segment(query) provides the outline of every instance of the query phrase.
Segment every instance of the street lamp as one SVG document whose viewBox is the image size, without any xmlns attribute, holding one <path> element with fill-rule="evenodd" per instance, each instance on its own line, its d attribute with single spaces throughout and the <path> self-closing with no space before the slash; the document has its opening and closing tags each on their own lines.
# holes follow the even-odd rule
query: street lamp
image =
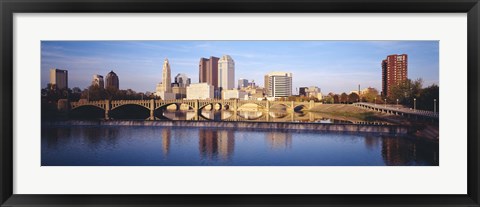
<svg viewBox="0 0 480 207">
<path fill-rule="evenodd" d="M 399 99 L 396 99 L 396 103 L 397 109 L 399 108 L 398 105 Z"/>
<path fill-rule="evenodd" d="M 384 99 L 384 106 L 386 109 L 386 105 L 387 101 L 386 103 L 387 99 Z"/>
<path fill-rule="evenodd" d="M 414 111 L 416 111 L 416 98 L 414 98 Z"/>
<path fill-rule="evenodd" d="M 436 113 L 436 99 L 434 99 L 434 113 Z"/>
<path fill-rule="evenodd" d="M 374 106 L 376 106 L 376 96 L 374 99 Z"/>
</svg>

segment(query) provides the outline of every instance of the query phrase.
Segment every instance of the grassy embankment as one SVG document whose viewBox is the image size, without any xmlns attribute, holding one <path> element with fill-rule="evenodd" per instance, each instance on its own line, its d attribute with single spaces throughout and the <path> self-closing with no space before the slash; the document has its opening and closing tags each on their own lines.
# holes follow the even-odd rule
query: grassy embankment
<svg viewBox="0 0 480 207">
<path fill-rule="evenodd" d="M 307 111 L 311 112 L 327 114 L 336 117 L 340 117 L 351 118 L 364 121 L 375 121 L 380 120 L 380 113 L 368 110 L 353 106 L 354 105 L 338 104 L 325 104 L 321 105 L 318 105 Z"/>
</svg>

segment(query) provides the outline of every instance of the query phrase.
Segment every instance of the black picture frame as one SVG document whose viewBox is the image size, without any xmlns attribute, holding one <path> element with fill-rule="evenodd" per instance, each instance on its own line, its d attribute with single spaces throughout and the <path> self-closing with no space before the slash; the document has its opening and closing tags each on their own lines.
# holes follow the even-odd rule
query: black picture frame
<svg viewBox="0 0 480 207">
<path fill-rule="evenodd" d="M 0 113 L 2 117 L 0 129 L 1 136 L 0 149 L 0 206 L 114 206 L 118 205 L 127 206 L 309 206 L 370 206 L 374 205 L 411 206 L 480 206 L 479 195 L 479 129 L 478 125 L 479 109 L 479 66 L 480 56 L 479 52 L 480 44 L 479 37 L 480 7 L 479 0 L 410 0 L 406 1 L 392 0 L 280 0 L 257 0 L 253 1 L 229 0 L 105 0 L 36 0 L 0 0 L 1 22 L 1 50 L 0 54 L 1 74 Z M 468 193 L 464 195 L 27 195 L 13 194 L 13 151 L 12 147 L 13 139 L 13 109 L 15 105 L 13 101 L 13 17 L 14 13 L 116 13 L 118 12 L 153 13 L 159 12 L 172 13 L 195 13 L 212 12 L 255 13 L 259 12 L 274 13 L 286 12 L 291 13 L 314 13 L 318 12 L 341 13 L 467 13 L 468 23 L 468 182 Z"/>
</svg>

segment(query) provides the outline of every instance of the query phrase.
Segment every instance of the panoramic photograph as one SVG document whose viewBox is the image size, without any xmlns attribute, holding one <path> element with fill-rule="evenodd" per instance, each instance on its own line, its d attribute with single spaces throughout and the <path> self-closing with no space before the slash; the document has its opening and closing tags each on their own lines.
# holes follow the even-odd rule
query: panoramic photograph
<svg viewBox="0 0 480 207">
<path fill-rule="evenodd" d="M 41 166 L 439 166 L 439 41 L 433 41 L 196 41 L 41 41 Z"/>
</svg>

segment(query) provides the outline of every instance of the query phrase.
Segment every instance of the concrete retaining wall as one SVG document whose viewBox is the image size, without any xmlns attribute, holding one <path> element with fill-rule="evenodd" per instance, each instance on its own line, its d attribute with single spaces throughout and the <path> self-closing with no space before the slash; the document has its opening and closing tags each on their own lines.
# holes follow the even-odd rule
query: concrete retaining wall
<svg viewBox="0 0 480 207">
<path fill-rule="evenodd" d="M 348 124 L 333 124 L 311 123 L 300 123 L 252 122 L 234 122 L 224 121 L 220 122 L 212 121 L 124 121 L 116 120 L 114 121 L 67 121 L 49 122 L 43 123 L 43 125 L 50 126 L 80 125 L 97 126 L 151 126 L 174 127 L 198 127 L 221 128 L 239 128 L 279 130 L 302 130 L 319 131 L 344 132 L 380 133 L 389 134 L 405 134 L 409 133 L 409 126 L 391 125 L 370 125 Z"/>
</svg>

